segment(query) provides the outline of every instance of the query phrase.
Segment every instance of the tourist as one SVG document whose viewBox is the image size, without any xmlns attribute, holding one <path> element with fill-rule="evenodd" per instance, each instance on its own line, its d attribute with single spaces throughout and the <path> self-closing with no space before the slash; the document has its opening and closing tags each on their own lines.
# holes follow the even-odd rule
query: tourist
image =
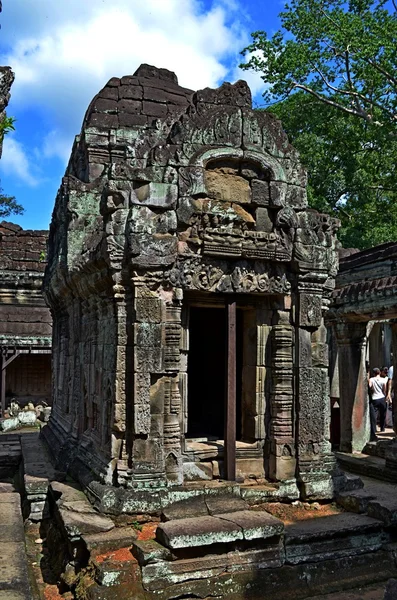
<svg viewBox="0 0 397 600">
<path fill-rule="evenodd" d="M 385 431 L 386 405 L 386 382 L 380 377 L 380 368 L 373 368 L 373 377 L 367 379 L 370 391 L 370 412 L 371 434 L 371 441 L 375 441 L 377 439 L 376 434 L 376 428 L 377 414 L 379 414 L 380 428 L 381 432 Z"/>
</svg>

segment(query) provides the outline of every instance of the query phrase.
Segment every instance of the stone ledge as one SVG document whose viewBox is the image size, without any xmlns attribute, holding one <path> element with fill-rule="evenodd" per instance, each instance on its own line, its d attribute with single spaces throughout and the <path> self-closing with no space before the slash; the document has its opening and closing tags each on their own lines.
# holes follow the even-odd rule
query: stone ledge
<svg viewBox="0 0 397 600">
<path fill-rule="evenodd" d="M 244 510 L 236 512 L 224 514 L 217 514 L 216 517 L 238 525 L 242 530 L 244 540 L 248 541 L 256 539 L 264 539 L 275 536 L 280 536 L 284 530 L 284 525 L 282 521 L 264 511 L 254 511 Z"/>
<path fill-rule="evenodd" d="M 228 543 L 243 539 L 243 532 L 240 526 L 235 523 L 216 517 L 205 516 L 201 517 L 174 520 L 159 525 L 156 532 L 157 540 L 165 546 L 171 549 L 176 549 L 210 545 L 218 543 Z"/>
<path fill-rule="evenodd" d="M 243 540 L 248 541 L 282 535 L 284 528 L 283 522 L 263 511 L 255 511 L 244 510 L 213 516 L 205 516 L 193 518 L 179 519 L 160 524 L 156 533 L 158 541 L 167 547 L 173 549 L 177 549 L 228 543 Z"/>
</svg>

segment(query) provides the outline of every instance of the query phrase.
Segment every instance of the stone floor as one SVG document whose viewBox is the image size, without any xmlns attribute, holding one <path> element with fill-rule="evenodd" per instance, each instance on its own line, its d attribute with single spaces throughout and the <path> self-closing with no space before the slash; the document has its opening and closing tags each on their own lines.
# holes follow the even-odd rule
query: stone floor
<svg viewBox="0 0 397 600">
<path fill-rule="evenodd" d="M 317 596 L 305 599 L 306 600 L 383 600 L 385 591 L 385 584 L 378 585 L 361 587 L 355 590 L 334 593 L 325 595 Z"/>
<path fill-rule="evenodd" d="M 0 483 L 0 596 L 0 600 L 32 600 L 25 548 L 25 538 L 23 522 L 20 503 L 20 496 L 15 490 L 11 483 Z"/>
<path fill-rule="evenodd" d="M 171 568 L 173 578 L 181 578 L 180 590 L 185 593 L 191 567 L 200 575 L 200 564 L 207 574 L 216 568 L 215 562 L 220 560 L 219 573 L 223 573 L 222 556 L 201 556 L 193 549 L 198 522 L 204 522 L 216 520 L 219 526 L 219 544 L 225 543 L 225 530 L 229 539 L 246 538 L 251 544 L 270 535 L 267 548 L 242 550 L 240 561 L 257 560 L 256 554 L 261 553 L 261 562 L 269 562 L 264 582 L 249 579 L 251 566 L 246 569 L 241 565 L 241 575 L 247 578 L 247 587 L 256 586 L 260 591 L 269 585 L 272 577 L 281 578 L 277 585 L 284 586 L 284 567 L 274 559 L 281 546 L 273 541 L 284 527 L 285 567 L 292 577 L 309 579 L 318 577 L 316 569 L 327 561 L 332 563 L 346 586 L 351 582 L 351 571 L 345 568 L 345 559 L 356 555 L 355 547 L 364 555 L 354 567 L 362 587 L 349 591 L 306 597 L 311 600 L 383 600 L 386 578 L 393 577 L 392 547 L 379 551 L 383 543 L 380 538 L 385 525 L 397 525 L 397 504 L 395 485 L 363 476 L 364 488 L 353 490 L 340 498 L 344 508 L 357 514 L 346 513 L 339 506 L 295 502 L 287 505 L 273 501 L 259 506 L 248 495 L 246 499 L 215 494 L 198 497 L 181 507 L 177 505 L 163 510 L 163 523 L 151 522 L 142 526 L 125 516 L 119 521 L 96 513 L 78 486 L 61 473 L 54 470 L 37 432 L 20 432 L 12 436 L 0 436 L 0 456 L 12 455 L 11 469 L 21 464 L 20 486 L 25 489 L 24 517 L 29 519 L 24 531 L 20 496 L 11 483 L 0 483 L 0 600 L 70 600 L 77 597 L 70 592 L 60 596 L 57 586 L 58 576 L 51 572 L 51 558 L 63 559 L 59 540 L 48 526 L 48 501 L 55 510 L 60 527 L 59 532 L 76 557 L 82 548 L 88 551 L 95 569 L 95 578 L 88 577 L 87 598 L 94 600 L 114 599 L 123 588 L 127 598 L 147 598 L 142 586 L 155 589 L 160 580 L 156 569 Z M 381 583 L 364 586 L 368 582 L 376 581 L 376 577 L 368 577 L 367 563 L 370 559 Z M 330 588 L 326 578 L 326 588 L 320 580 L 313 588 L 312 594 Z M 176 560 L 164 563 L 164 552 L 175 553 Z M 236 567 L 236 556 L 231 548 L 229 566 Z M 188 521 L 192 529 L 190 537 L 185 527 L 180 531 L 183 521 Z M 179 555 L 188 538 L 187 559 Z M 397 600 L 397 594 L 386 596 L 388 600 Z M 110 581 L 117 577 L 121 581 L 115 586 Z M 136 586 L 136 595 L 131 596 L 131 586 Z M 154 543 L 155 535 L 163 544 Z M 187 516 L 187 507 L 193 513 Z M 291 599 L 295 592 L 291 587 Z M 214 586 L 218 578 L 213 577 Z"/>
</svg>

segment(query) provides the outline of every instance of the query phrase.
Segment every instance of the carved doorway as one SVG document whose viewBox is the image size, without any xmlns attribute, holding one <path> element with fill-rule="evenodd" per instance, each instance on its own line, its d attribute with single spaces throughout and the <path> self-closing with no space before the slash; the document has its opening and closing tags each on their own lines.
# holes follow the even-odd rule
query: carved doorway
<svg viewBox="0 0 397 600">
<path fill-rule="evenodd" d="M 188 372 L 188 417 L 186 437 L 211 441 L 223 440 L 225 431 L 226 375 L 227 349 L 227 327 L 226 310 L 224 306 L 214 307 L 191 306 L 189 312 L 189 349 Z M 237 440 L 241 440 L 242 432 L 242 421 L 241 406 L 242 402 L 243 326 L 242 311 L 237 308 L 236 331 L 236 428 L 235 435 Z"/>
</svg>

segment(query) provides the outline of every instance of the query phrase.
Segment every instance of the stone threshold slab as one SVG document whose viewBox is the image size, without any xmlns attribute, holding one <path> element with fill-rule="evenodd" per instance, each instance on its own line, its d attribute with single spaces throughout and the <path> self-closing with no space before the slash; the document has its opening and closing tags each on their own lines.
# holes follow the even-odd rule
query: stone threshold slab
<svg viewBox="0 0 397 600">
<path fill-rule="evenodd" d="M 157 540 L 165 546 L 172 549 L 177 549 L 211 545 L 221 543 L 227 543 L 244 540 L 250 540 L 281 535 L 284 529 L 283 522 L 263 511 L 253 511 L 245 510 L 231 513 L 174 520 L 159 525 L 156 532 Z"/>
</svg>

